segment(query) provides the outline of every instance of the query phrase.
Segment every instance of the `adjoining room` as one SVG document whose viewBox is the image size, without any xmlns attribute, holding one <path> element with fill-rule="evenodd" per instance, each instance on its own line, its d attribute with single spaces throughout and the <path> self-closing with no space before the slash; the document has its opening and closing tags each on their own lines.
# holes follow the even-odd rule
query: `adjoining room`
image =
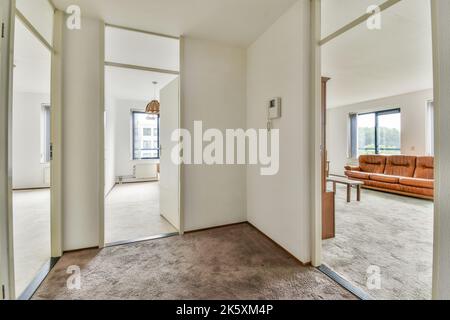
<svg viewBox="0 0 450 320">
<path fill-rule="evenodd" d="M 170 152 L 172 132 L 179 128 L 178 120 L 179 106 L 179 40 L 107 26 L 105 33 L 105 195 L 105 243 L 108 245 L 170 235 L 179 234 L 178 185 L 178 167 L 171 162 Z M 146 52 L 145 56 L 139 53 Z"/>
<path fill-rule="evenodd" d="M 27 27 L 21 19 L 17 18 L 15 25 L 14 72 L 12 126 L 12 170 L 13 234 L 15 281 L 15 287 L 16 297 L 20 297 L 45 265 L 50 261 L 51 253 L 51 217 L 50 213 L 51 207 L 51 169 L 50 165 L 51 157 L 51 108 L 50 104 L 51 68 L 51 53 Z"/>
<path fill-rule="evenodd" d="M 326 174 L 328 199 L 332 199 L 333 205 L 325 206 L 324 217 L 325 227 L 323 247 L 323 262 L 340 276 L 373 298 L 380 299 L 431 299 L 432 291 L 434 168 L 434 138 L 433 81 L 431 16 L 429 1 L 409 0 L 395 4 L 381 13 L 380 28 L 370 29 L 367 23 L 363 23 L 322 46 L 323 85 L 326 95 L 326 133 L 327 159 Z M 349 7 L 355 17 L 364 14 L 366 6 L 345 6 L 345 11 L 339 11 L 340 5 L 333 1 L 323 1 L 323 28 L 324 36 L 330 35 L 337 16 L 349 15 Z"/>
</svg>

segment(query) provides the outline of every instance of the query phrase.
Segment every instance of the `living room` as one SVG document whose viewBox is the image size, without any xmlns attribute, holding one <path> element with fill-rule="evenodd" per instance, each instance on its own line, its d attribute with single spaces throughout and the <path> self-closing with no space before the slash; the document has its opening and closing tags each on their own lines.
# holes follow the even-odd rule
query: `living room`
<svg viewBox="0 0 450 320">
<path fill-rule="evenodd" d="M 368 299 L 431 299 L 432 287 L 434 182 L 434 121 L 432 47 L 430 9 L 429 2 L 409 1 L 398 3 L 380 14 L 381 28 L 370 29 L 365 23 L 323 46 L 322 66 L 327 100 L 326 124 L 327 168 L 327 190 L 334 198 L 334 220 L 332 234 L 323 238 L 323 261 L 329 269 Z M 323 30 L 331 29 L 327 24 L 328 15 L 339 13 L 338 9 L 328 5 L 329 12 L 323 12 Z M 356 197 L 351 187 L 358 189 Z M 369 44 L 377 43 L 376 49 Z"/>
</svg>

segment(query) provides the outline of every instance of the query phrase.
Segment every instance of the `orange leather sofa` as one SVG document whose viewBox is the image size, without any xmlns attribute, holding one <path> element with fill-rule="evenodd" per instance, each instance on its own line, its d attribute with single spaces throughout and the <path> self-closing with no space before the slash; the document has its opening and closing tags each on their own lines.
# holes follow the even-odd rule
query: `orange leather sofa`
<svg viewBox="0 0 450 320">
<path fill-rule="evenodd" d="M 364 181 L 364 188 L 427 199 L 434 200 L 434 157 L 398 156 L 365 155 L 359 158 L 359 167 L 346 166 L 345 174 L 349 179 Z"/>
</svg>

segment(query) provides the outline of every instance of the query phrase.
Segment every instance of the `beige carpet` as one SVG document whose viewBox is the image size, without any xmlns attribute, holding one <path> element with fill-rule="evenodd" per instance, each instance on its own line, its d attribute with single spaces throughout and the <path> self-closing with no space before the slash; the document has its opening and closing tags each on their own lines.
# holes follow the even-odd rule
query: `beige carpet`
<svg viewBox="0 0 450 320">
<path fill-rule="evenodd" d="M 37 275 L 40 270 L 50 259 L 51 251 L 50 228 L 50 189 L 41 189 L 43 190 L 13 191 L 13 213 L 14 243 L 15 281 L 16 296 L 19 297 Z"/>
<path fill-rule="evenodd" d="M 432 285 L 433 233 L 433 202 L 367 190 L 363 190 L 362 202 L 346 203 L 346 187 L 338 187 L 336 205 L 336 231 L 338 236 L 334 239 L 325 241 L 323 249 L 323 260 L 329 267 L 366 292 L 376 299 L 431 299 Z M 380 268 L 381 274 L 381 288 L 372 290 L 367 289 L 368 271 L 369 266 L 376 266 Z"/>
<path fill-rule="evenodd" d="M 116 185 L 106 198 L 105 211 L 105 239 L 106 243 L 112 243 L 116 242 L 141 239 L 168 233 L 178 232 L 169 222 L 160 215 L 160 208 L 159 204 L 160 198 L 160 191 L 159 182 L 147 182 L 145 183 L 136 183 Z"/>
<path fill-rule="evenodd" d="M 149 299 L 153 300 L 172 299 L 355 299 L 355 297 L 314 268 L 303 266 L 251 226 L 244 224 L 136 244 L 107 248 L 101 251 L 93 250 L 67 254 L 63 257 L 35 295 L 33 299 Z M 80 291 L 67 289 L 66 283 L 68 276 L 66 269 L 73 264 L 81 267 L 81 287 Z"/>
</svg>

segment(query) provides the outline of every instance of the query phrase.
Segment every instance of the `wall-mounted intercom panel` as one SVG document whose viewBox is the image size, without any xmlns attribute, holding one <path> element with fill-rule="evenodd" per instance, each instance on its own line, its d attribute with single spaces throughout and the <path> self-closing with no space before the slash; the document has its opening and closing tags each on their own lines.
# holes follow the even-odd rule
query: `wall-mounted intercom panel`
<svg viewBox="0 0 450 320">
<path fill-rule="evenodd" d="M 270 99 L 269 108 L 269 120 L 272 120 L 281 118 L 282 114 L 281 105 L 281 98 L 275 98 L 271 100 Z"/>
<path fill-rule="evenodd" d="M 281 98 L 275 98 L 271 100 L 270 101 L 268 107 L 268 117 L 267 128 L 269 132 L 272 130 L 272 120 L 278 119 L 281 118 L 282 114 L 281 103 L 282 102 Z"/>
</svg>

